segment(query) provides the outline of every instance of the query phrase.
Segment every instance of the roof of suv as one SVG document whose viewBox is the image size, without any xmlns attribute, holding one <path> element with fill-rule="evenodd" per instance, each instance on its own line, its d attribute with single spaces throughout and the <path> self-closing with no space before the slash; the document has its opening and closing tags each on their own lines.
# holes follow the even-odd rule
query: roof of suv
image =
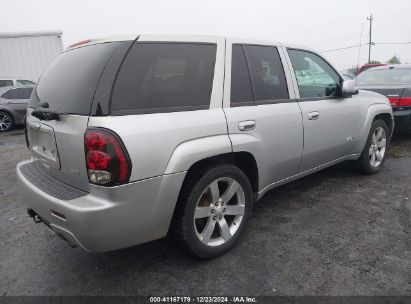
<svg viewBox="0 0 411 304">
<path fill-rule="evenodd" d="M 103 43 L 119 41 L 129 41 L 137 39 L 139 36 L 151 38 L 154 41 L 168 41 L 166 40 L 174 41 L 178 40 L 190 42 L 190 41 L 197 42 L 202 40 L 207 41 L 211 39 L 226 39 L 241 40 L 246 41 L 251 44 L 272 44 L 306 50 L 311 50 L 310 48 L 299 45 L 292 44 L 279 42 L 274 40 L 261 40 L 251 39 L 239 37 L 230 37 L 211 35 L 148 35 L 122 35 L 116 36 L 104 37 L 93 39 L 84 40 L 69 46 L 66 50 L 77 48 L 88 45 Z"/>
</svg>

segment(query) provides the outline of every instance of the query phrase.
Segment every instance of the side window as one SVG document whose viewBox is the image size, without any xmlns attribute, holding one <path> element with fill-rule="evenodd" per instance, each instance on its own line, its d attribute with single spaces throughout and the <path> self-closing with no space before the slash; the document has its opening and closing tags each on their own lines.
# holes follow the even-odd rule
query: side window
<svg viewBox="0 0 411 304">
<path fill-rule="evenodd" d="M 340 96 L 340 84 L 341 80 L 339 76 L 330 65 L 317 55 L 313 53 L 305 51 L 289 49 L 288 51 L 294 70 L 296 76 L 301 98 L 326 97 Z"/>
<path fill-rule="evenodd" d="M 238 103 L 254 101 L 268 101 L 285 99 L 289 98 L 288 90 L 285 76 L 281 60 L 276 47 L 266 46 L 244 45 L 234 44 L 232 52 L 231 89 L 231 103 Z"/>
<path fill-rule="evenodd" d="M 0 80 L 0 87 L 14 86 L 13 85 L 13 81 L 11 80 Z"/>
<path fill-rule="evenodd" d="M 289 97 L 286 79 L 280 57 L 276 48 L 269 46 L 264 46 L 244 45 L 244 48 L 248 62 L 255 96 L 254 97 L 256 101 L 263 101 L 283 99 L 288 99 Z"/>
<path fill-rule="evenodd" d="M 246 60 L 242 45 L 233 45 L 232 52 L 231 80 L 231 98 L 230 96 L 231 103 L 236 103 L 249 102 L 254 100 L 252 88 L 250 75 L 248 69 Z"/>
<path fill-rule="evenodd" d="M 2 95 L 1 97 L 7 99 L 29 99 L 32 91 L 34 89 L 30 88 L 20 88 L 16 89 L 13 89 L 9 90 Z"/>
<path fill-rule="evenodd" d="M 216 52 L 216 44 L 165 43 L 137 43 L 129 53 L 120 71 L 112 96 L 112 111 L 131 111 L 139 113 L 166 112 L 188 110 L 205 109 L 209 107 L 212 85 Z"/>
<path fill-rule="evenodd" d="M 20 88 L 22 89 L 17 89 L 19 90 L 18 94 L 18 98 L 16 99 L 29 99 L 31 95 L 33 88 Z"/>
<path fill-rule="evenodd" d="M 9 90 L 4 93 L 3 93 L 1 97 L 7 99 L 15 99 L 15 95 L 16 95 L 15 93 L 16 89 L 12 89 L 10 90 Z"/>
<path fill-rule="evenodd" d="M 24 85 L 22 86 L 27 85 L 35 85 L 35 83 L 29 80 L 17 80 L 17 85 Z"/>
</svg>

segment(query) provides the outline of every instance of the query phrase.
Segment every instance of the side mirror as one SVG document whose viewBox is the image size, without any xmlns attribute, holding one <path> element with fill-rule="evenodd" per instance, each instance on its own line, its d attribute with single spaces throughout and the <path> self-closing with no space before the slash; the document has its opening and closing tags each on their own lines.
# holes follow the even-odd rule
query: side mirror
<svg viewBox="0 0 411 304">
<path fill-rule="evenodd" d="M 355 85 L 355 81 L 353 80 L 344 80 L 342 85 L 342 89 L 341 90 L 342 96 L 349 96 L 353 95 L 358 94 L 358 90 Z"/>
</svg>

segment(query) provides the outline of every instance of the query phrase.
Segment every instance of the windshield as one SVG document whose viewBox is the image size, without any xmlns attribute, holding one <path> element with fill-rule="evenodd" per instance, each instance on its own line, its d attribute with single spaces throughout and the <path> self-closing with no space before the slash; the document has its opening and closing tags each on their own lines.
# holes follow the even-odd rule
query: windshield
<svg viewBox="0 0 411 304">
<path fill-rule="evenodd" d="M 376 85 L 411 85 L 411 69 L 392 69 L 367 70 L 361 73 L 357 76 L 357 86 Z"/>
</svg>

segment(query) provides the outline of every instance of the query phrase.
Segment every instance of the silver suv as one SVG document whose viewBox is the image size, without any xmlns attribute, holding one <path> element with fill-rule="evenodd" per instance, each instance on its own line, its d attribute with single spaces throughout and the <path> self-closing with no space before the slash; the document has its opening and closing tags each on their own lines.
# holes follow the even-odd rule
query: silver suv
<svg viewBox="0 0 411 304">
<path fill-rule="evenodd" d="M 345 81 L 331 65 L 315 52 L 303 48 L 272 42 L 202 36 L 139 36 L 102 40 L 93 40 L 66 50 L 45 71 L 32 95 L 27 114 L 27 142 L 33 158 L 18 164 L 17 171 L 22 196 L 36 222 L 43 222 L 65 240 L 90 252 L 103 252 L 131 246 L 161 238 L 172 232 L 187 251 L 201 258 L 210 258 L 220 255 L 234 246 L 244 231 L 255 202 L 271 189 L 329 166 L 347 160 L 356 161 L 357 168 L 369 174 L 380 171 L 386 157 L 386 151 L 393 128 L 392 109 L 386 97 L 375 93 L 356 90 L 352 81 Z"/>
</svg>

